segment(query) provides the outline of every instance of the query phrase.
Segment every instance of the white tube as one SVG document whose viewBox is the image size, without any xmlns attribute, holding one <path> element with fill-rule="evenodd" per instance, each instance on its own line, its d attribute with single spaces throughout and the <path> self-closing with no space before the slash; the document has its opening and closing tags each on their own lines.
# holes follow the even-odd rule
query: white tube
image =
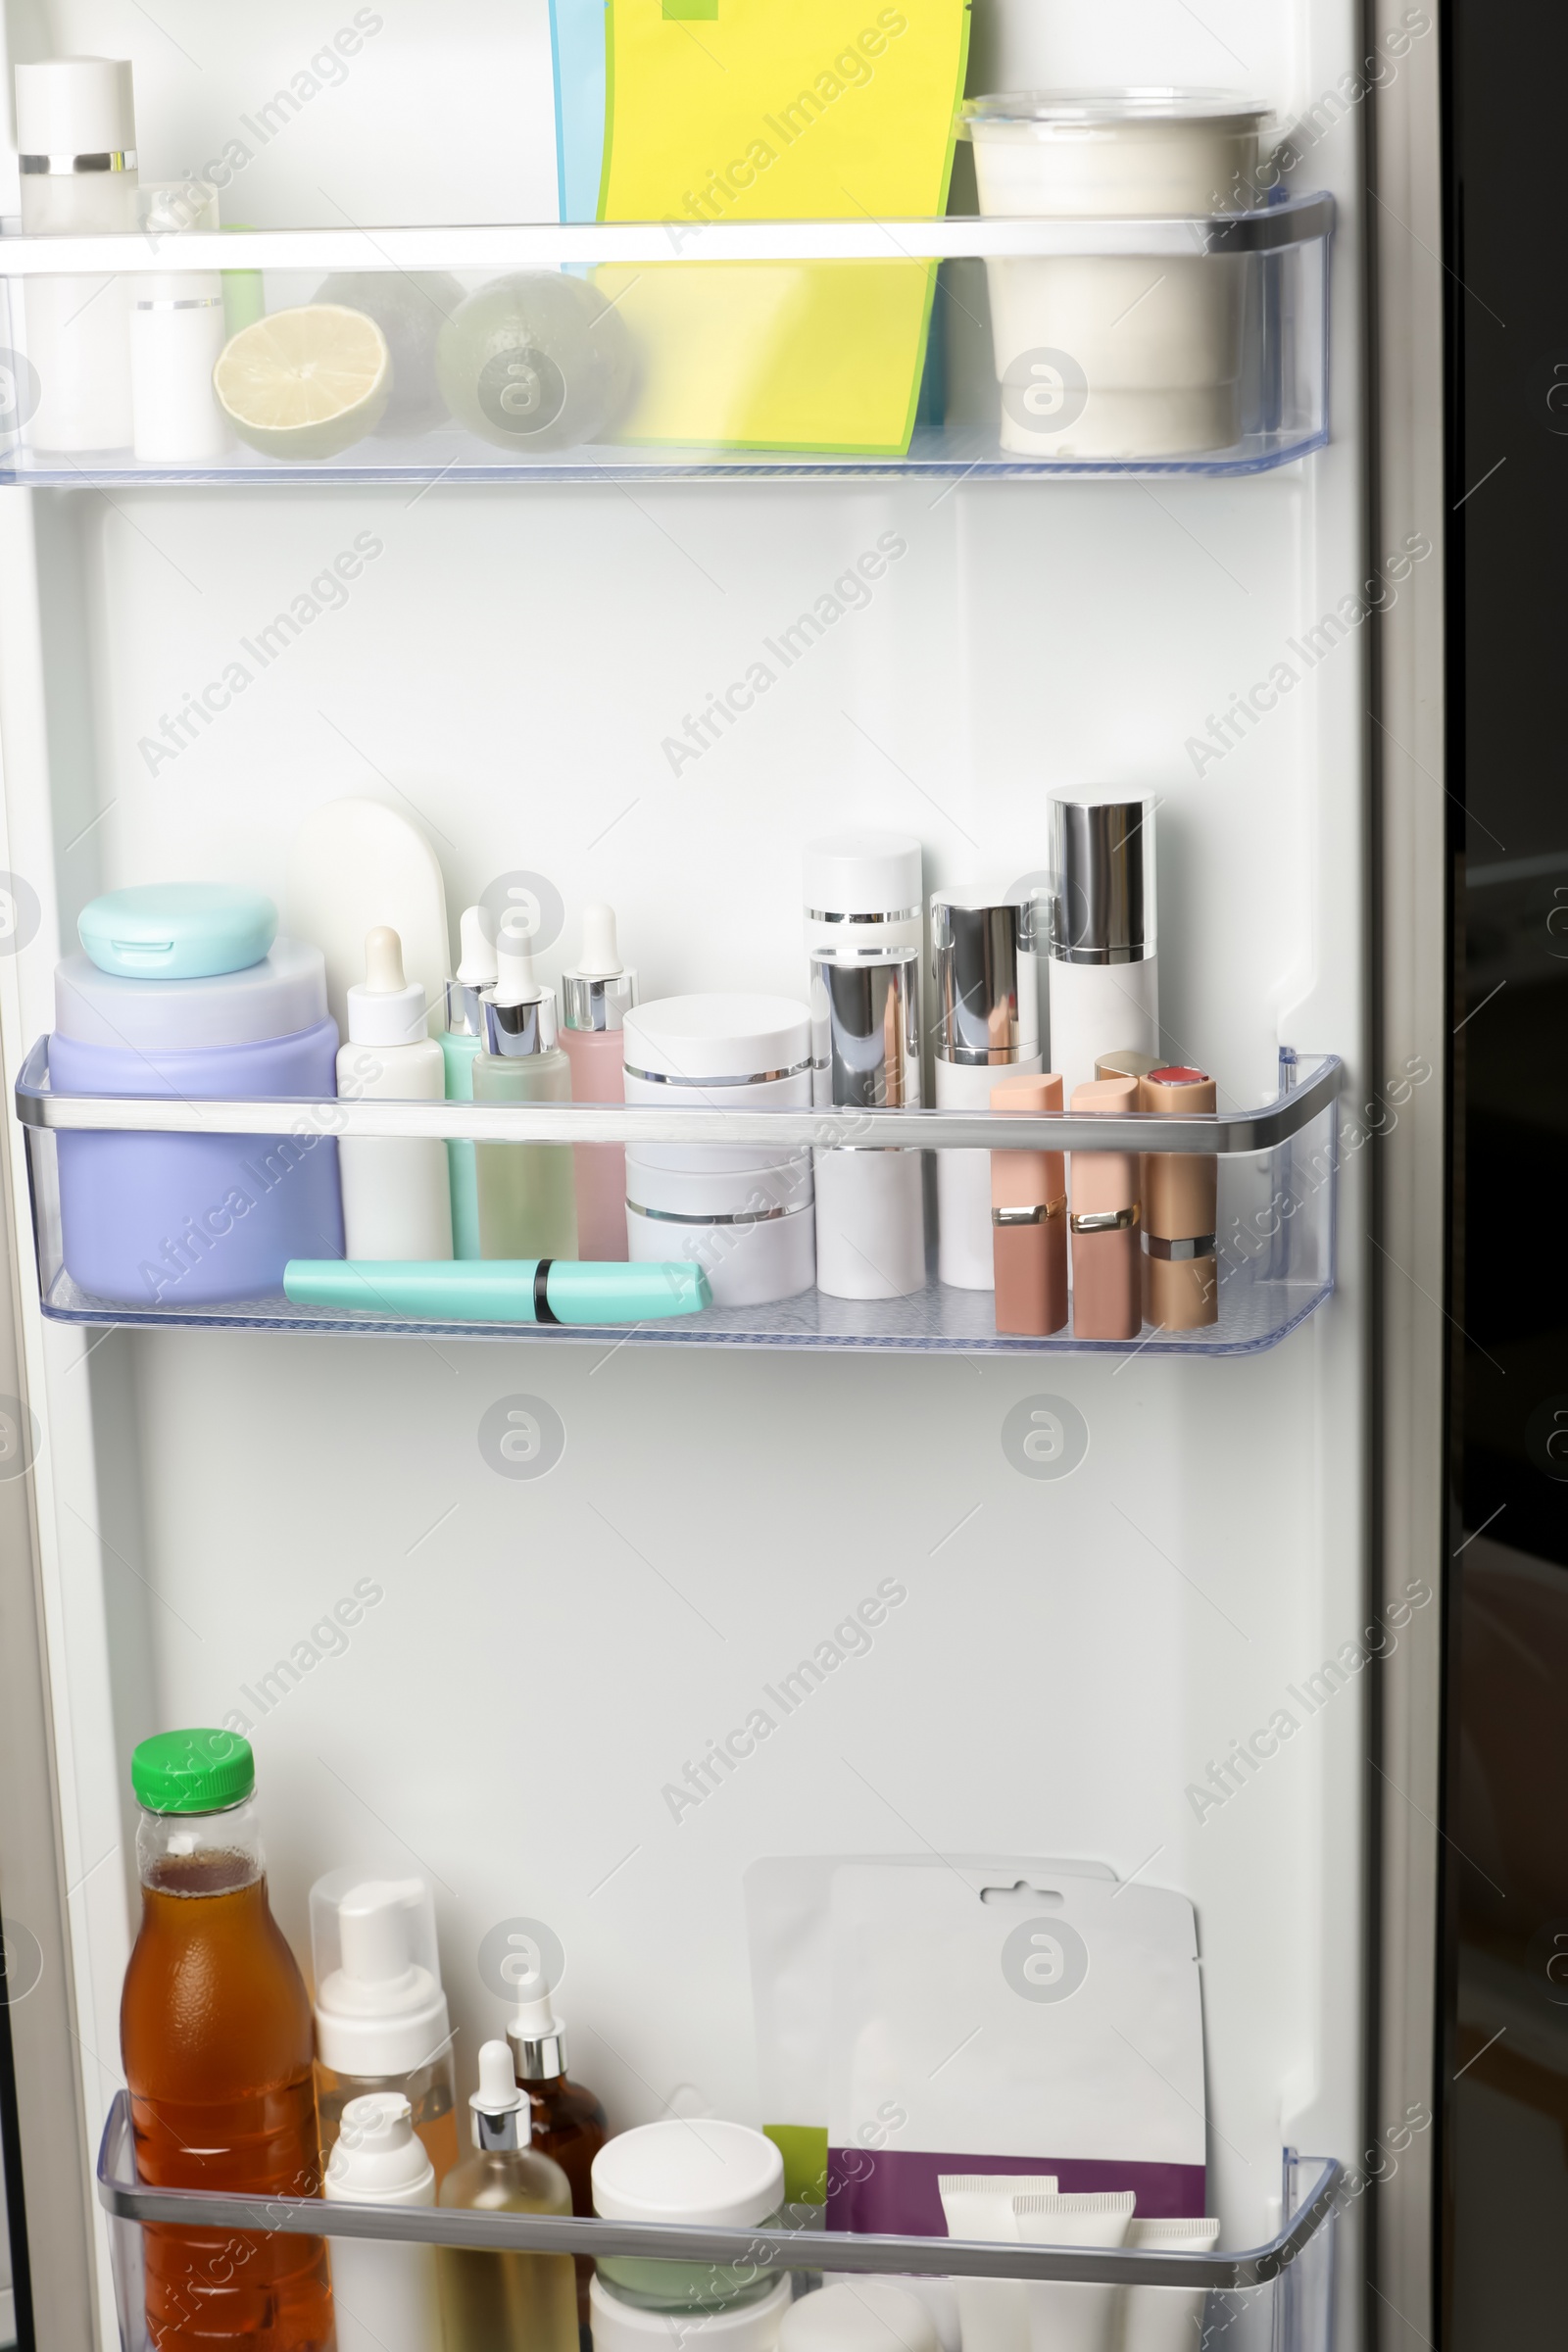
<svg viewBox="0 0 1568 2352">
<path fill-rule="evenodd" d="M 1113 2286 L 1062 2281 L 1035 2281 L 1026 2286 L 1029 2352 L 1109 2352 L 1117 2292 Z M 1014 2196 L 1012 2206 L 1020 2240 L 1025 2243 L 1110 2249 L 1124 2244 L 1136 2204 L 1134 2191 L 1117 2194 Z"/>
<path fill-rule="evenodd" d="M 1051 1069 L 1062 1076 L 1064 1099 L 1069 1103 L 1075 1087 L 1095 1082 L 1097 1057 L 1116 1052 L 1159 1054 L 1157 956 L 1151 956 L 1135 962 L 1112 964 L 1077 964 L 1054 956 L 1049 959 Z"/>
<path fill-rule="evenodd" d="M 995 1287 L 990 1153 L 985 1150 L 947 1150 L 937 1152 L 937 1192 L 939 1226 L 938 1279 L 952 1287 L 991 1293 Z M 938 1058 L 935 1063 L 935 1103 L 939 1109 L 989 1110 L 992 1088 L 1004 1078 L 1039 1072 L 1043 1066 L 1039 1053 L 1003 1064 L 957 1064 Z"/>
<path fill-rule="evenodd" d="M 1122 2352 L 1188 2352 L 1200 2341 L 1205 2303 L 1205 2289 L 1153 2286 L 1121 2290 L 1118 2337 Z M 1216 2219 L 1134 2219 L 1126 2242 L 1131 2249 L 1207 2253 L 1217 2244 L 1220 2224 Z"/>
<path fill-rule="evenodd" d="M 843 1149 L 815 1154 L 816 1286 L 825 1295 L 852 1299 L 889 1299 L 922 1291 L 926 1278 L 921 1154 L 918 1151 Z"/>
<path fill-rule="evenodd" d="M 1055 2179 L 1048 2176 L 980 2175 L 976 2176 L 939 2176 L 938 2182 L 949 2236 L 959 2240 L 1015 2242 L 1019 2233 L 1012 2199 L 1027 2191 L 1054 2193 Z M 956 2293 L 962 2352 L 1030 2352 L 1025 2289 L 1020 2281 L 957 2278 L 953 2282 Z"/>
<path fill-rule="evenodd" d="M 442 2339 L 435 2248 L 427 2245 L 333 2237 L 330 2251 L 337 2352 L 441 2352 Z M 434 2205 L 435 2183 L 431 2161 L 413 2132 L 409 2101 L 400 2094 L 374 2093 L 348 2102 L 323 2184 L 323 2196 L 331 2202 L 417 2207 Z"/>
</svg>

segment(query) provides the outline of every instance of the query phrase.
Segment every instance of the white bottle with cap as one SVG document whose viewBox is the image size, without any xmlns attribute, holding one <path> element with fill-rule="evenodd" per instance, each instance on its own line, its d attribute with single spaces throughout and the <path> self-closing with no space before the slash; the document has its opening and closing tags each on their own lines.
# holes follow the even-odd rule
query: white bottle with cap
<svg viewBox="0 0 1568 2352">
<path fill-rule="evenodd" d="M 310 1907 L 317 2039 L 317 2082 L 322 2153 L 330 2153 L 349 2104 L 372 2092 L 398 2092 L 410 2101 L 415 2129 L 440 2181 L 459 2160 L 451 2021 L 441 1980 L 432 1894 L 421 1879 L 376 1880 L 348 1867 L 328 1874 L 311 1886 Z"/>
<path fill-rule="evenodd" d="M 139 274 L 131 280 L 130 368 L 133 418 L 133 455 L 146 464 L 196 465 L 217 462 L 232 452 L 235 443 L 214 391 L 213 372 L 226 340 L 221 273 L 212 270 Z M 202 181 L 191 181 L 142 189 L 139 209 L 142 228 L 150 237 L 174 237 L 188 230 L 219 228 L 217 192 Z"/>
<path fill-rule="evenodd" d="M 450 1190 L 446 1146 L 440 1139 L 343 1137 L 338 1144 L 347 1257 L 352 1260 L 388 1261 L 451 1259 L 453 1252 Z M 445 1067 L 440 1044 L 426 1034 L 428 1008 L 423 984 L 405 980 L 401 942 L 395 930 L 382 926 L 367 934 L 366 979 L 347 990 L 349 1040 L 336 1056 L 339 1099 L 442 1101 L 445 1089 Z"/>
<path fill-rule="evenodd" d="M 136 229 L 137 169 L 131 67 L 127 60 L 69 56 L 16 68 L 17 141 L 20 154 L 22 226 L 28 235 L 82 234 Z M 29 446 L 43 453 L 124 449 L 132 440 L 126 278 L 78 276 L 28 277 L 23 301 L 24 350 L 37 378 L 35 408 L 26 428 Z"/>
<path fill-rule="evenodd" d="M 1054 795 L 1050 802 L 1050 855 L 1053 883 L 1048 917 L 1051 1068 L 1062 1077 L 1065 1102 L 1077 1087 L 1094 1082 L 1100 1055 L 1124 1053 L 1159 1054 L 1153 798 Z"/>
<path fill-rule="evenodd" d="M 435 2248 L 430 2245 L 335 2236 L 331 2234 L 331 2269 L 337 2352 L 443 2352 Z M 410 2102 L 399 2093 L 375 2093 L 356 2098 L 346 2107 L 324 2178 L 323 2198 L 335 2203 L 425 2208 L 435 2202 L 435 2176 L 429 2157 L 414 2132 Z"/>
</svg>

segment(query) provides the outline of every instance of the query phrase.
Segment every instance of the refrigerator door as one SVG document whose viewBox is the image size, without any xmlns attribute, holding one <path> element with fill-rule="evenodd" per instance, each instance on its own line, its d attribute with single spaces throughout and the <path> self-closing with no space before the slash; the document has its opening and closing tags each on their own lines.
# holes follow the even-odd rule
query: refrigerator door
<svg viewBox="0 0 1568 2352">
<path fill-rule="evenodd" d="M 1293 197 L 1322 192 L 1310 378 L 1327 358 L 1327 429 L 1202 472 L 1120 465 L 1065 479 L 991 443 L 973 480 L 950 436 L 976 385 L 1000 404 L 994 346 L 955 303 L 938 456 L 782 473 L 769 460 L 634 479 L 624 445 L 562 477 L 452 480 L 440 456 L 263 486 L 259 458 L 163 480 L 89 452 L 80 480 L 0 486 L 0 877 L 15 914 L 0 955 L 0 1040 L 9 1089 L 56 1022 L 55 972 L 95 896 L 142 882 L 231 881 L 285 901 L 290 840 L 324 806 L 366 796 L 417 824 L 439 864 L 453 938 L 465 907 L 531 907 L 538 977 L 559 988 L 589 903 L 612 902 L 644 1003 L 711 991 L 806 1001 L 802 848 L 850 825 L 917 834 L 925 894 L 983 886 L 1019 906 L 1047 889 L 1052 791 L 1157 804 L 1159 1053 L 1213 1075 L 1227 1115 L 1275 1103 L 1282 1071 L 1344 1070 L 1321 1149 L 1235 1178 L 1232 1233 L 1260 1282 L 1293 1280 L 1293 1218 L 1312 1199 L 1311 1297 L 1248 1354 L 1159 1348 L 1154 1325 L 1101 1352 L 961 1346 L 969 1290 L 936 1335 L 848 1300 L 849 1334 L 739 1324 L 726 1350 L 622 1335 L 124 1327 L 104 1303 L 59 1318 L 52 1206 L 10 1121 L 3 1475 L 7 1782 L 0 1876 L 43 1961 L 15 2061 L 38 2340 L 75 2350 L 115 2342 L 115 2262 L 90 2165 L 122 2091 L 117 2006 L 139 1907 L 129 1751 L 159 1729 L 223 1724 L 255 1745 L 273 1912 L 303 1959 L 311 1885 L 338 1866 L 432 1886 L 463 2105 L 515 1996 L 515 1952 L 551 1952 L 573 2059 L 619 2128 L 666 2117 L 828 2126 L 765 2111 L 743 1885 L 755 1863 L 815 1856 L 958 1872 L 978 1907 L 996 1856 L 1053 1855 L 1192 1907 L 1202 2060 L 1171 2089 L 1152 2041 L 1129 2058 L 1174 2145 L 1197 2145 L 1227 2258 L 1300 2229 L 1334 2160 L 1339 2227 L 1288 2289 L 1236 2274 L 1226 2316 L 1305 2352 L 1363 2344 L 1376 2180 L 1378 2287 L 1420 2318 L 1424 2216 L 1420 1982 L 1432 1948 L 1431 1851 L 1379 1789 L 1429 1815 L 1435 1606 L 1433 1334 L 1385 1267 L 1439 1294 L 1425 1142 L 1441 1112 L 1422 679 L 1442 567 L 1420 267 L 1389 244 L 1365 171 L 1371 107 L 1418 195 L 1432 137 L 1436 38 L 1423 11 L 1379 18 L 1372 76 L 1360 27 L 1324 0 L 1139 14 L 992 0 L 976 11 L 968 90 L 1244 86 L 1270 109 Z M 299 6 L 170 33 L 116 0 L 103 17 L 46 8 L 42 41 L 132 59 L 146 173 L 223 163 L 222 212 L 268 238 L 261 298 L 319 282 L 313 234 L 459 221 L 466 239 L 556 217 L 550 10 L 468 0 L 408 19 L 361 9 L 346 50 Z M 1252 349 L 1284 359 L 1274 252 L 1248 281 Z M 972 307 L 994 256 L 970 246 L 945 283 Z M 503 265 L 429 254 L 472 290 Z"/>
</svg>

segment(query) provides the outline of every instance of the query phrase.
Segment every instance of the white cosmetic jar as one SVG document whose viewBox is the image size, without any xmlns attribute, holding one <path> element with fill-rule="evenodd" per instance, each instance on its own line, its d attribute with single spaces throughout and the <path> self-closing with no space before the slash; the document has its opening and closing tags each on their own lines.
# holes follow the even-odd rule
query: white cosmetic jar
<svg viewBox="0 0 1568 2352">
<path fill-rule="evenodd" d="M 628 1260 L 633 1263 L 686 1262 L 700 1265 L 708 1276 L 715 1306 L 751 1306 L 792 1298 L 811 1288 L 815 1281 L 814 1201 L 810 1150 L 746 1166 L 651 1164 L 648 1151 L 628 1147 L 626 1156 Z"/>
<path fill-rule="evenodd" d="M 769 1110 L 810 1107 L 812 1099 L 810 1015 L 807 1004 L 778 997 L 715 994 L 669 998 L 637 1006 L 625 1015 L 622 1033 L 626 1104 L 663 1109 Z M 741 1172 L 789 1164 L 799 1156 L 799 1146 L 678 1144 L 637 1145 L 636 1154 L 641 1166 L 708 1175 L 719 1169 Z"/>
</svg>

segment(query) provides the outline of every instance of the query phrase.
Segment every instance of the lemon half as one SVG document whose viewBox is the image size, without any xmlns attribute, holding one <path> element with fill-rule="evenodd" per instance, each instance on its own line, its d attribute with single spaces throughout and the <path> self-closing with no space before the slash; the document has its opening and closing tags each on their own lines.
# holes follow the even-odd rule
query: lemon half
<svg viewBox="0 0 1568 2352">
<path fill-rule="evenodd" d="M 227 342 L 214 369 L 214 386 L 220 407 L 239 438 L 264 454 L 280 460 L 318 461 L 338 455 L 374 429 L 386 407 L 392 388 L 391 351 L 379 325 L 363 312 L 332 304 L 318 304 L 274 313 L 242 329 Z"/>
</svg>

